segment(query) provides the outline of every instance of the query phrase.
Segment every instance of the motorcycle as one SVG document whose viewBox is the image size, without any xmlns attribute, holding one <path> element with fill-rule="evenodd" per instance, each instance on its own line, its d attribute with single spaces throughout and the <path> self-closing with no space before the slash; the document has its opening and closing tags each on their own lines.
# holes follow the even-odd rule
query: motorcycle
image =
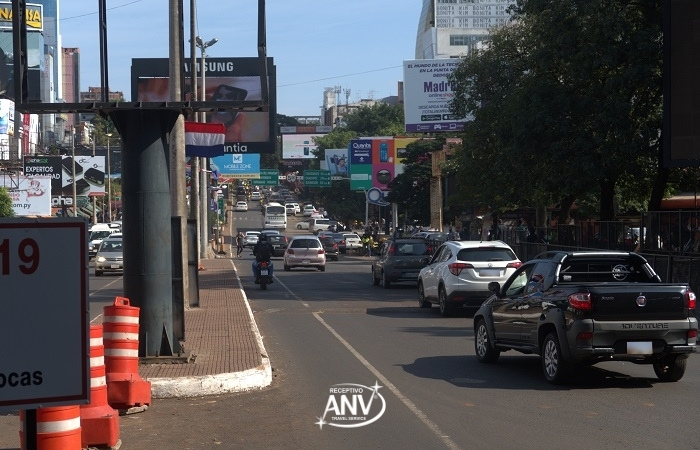
<svg viewBox="0 0 700 450">
<path fill-rule="evenodd" d="M 262 290 L 267 290 L 267 285 L 273 282 L 272 276 L 270 274 L 270 267 L 271 263 L 267 261 L 258 261 L 257 265 L 259 276 L 259 283 Z"/>
</svg>

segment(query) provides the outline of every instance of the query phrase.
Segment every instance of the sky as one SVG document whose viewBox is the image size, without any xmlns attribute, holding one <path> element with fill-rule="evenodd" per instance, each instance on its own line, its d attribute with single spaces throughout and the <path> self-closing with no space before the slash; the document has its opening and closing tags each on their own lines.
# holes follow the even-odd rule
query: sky
<svg viewBox="0 0 700 450">
<path fill-rule="evenodd" d="M 345 103 L 345 91 L 349 90 L 349 103 L 366 98 L 378 99 L 397 94 L 399 81 L 403 80 L 403 60 L 414 60 L 417 27 L 422 5 L 422 0 L 266 0 L 267 56 L 273 58 L 277 71 L 277 113 L 289 116 L 317 116 L 321 114 L 324 88 L 338 86 L 342 89 L 341 104 Z M 126 100 L 131 100 L 130 69 L 132 58 L 167 58 L 169 53 L 168 0 L 108 0 L 107 5 L 107 41 L 109 87 L 111 91 L 123 91 Z M 216 37 L 219 42 L 206 49 L 207 57 L 257 57 L 257 0 L 196 0 L 196 32 L 205 42 Z M 98 0 L 60 0 L 59 15 L 62 46 L 80 48 L 80 91 L 100 86 L 98 15 Z M 190 0 L 184 0 L 185 40 L 190 36 Z M 184 57 L 189 58 L 189 44 L 186 40 Z"/>
</svg>

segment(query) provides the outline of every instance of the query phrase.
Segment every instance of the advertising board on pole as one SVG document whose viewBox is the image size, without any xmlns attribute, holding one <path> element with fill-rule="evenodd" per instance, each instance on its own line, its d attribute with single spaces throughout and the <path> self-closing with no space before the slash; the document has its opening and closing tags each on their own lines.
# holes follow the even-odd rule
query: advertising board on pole
<svg viewBox="0 0 700 450">
<path fill-rule="evenodd" d="M 449 104 L 454 95 L 448 79 L 460 63 L 459 59 L 437 59 L 433 60 L 414 60 L 404 61 L 404 100 L 405 128 L 406 132 L 454 132 L 463 130 L 466 119 L 455 116 L 450 111 Z"/>
<path fill-rule="evenodd" d="M 51 178 L 47 176 L 37 176 L 33 177 L 21 176 L 13 176 L 11 177 L 0 177 L 0 187 L 6 187 L 12 202 L 12 206 L 15 216 L 51 216 Z"/>
</svg>

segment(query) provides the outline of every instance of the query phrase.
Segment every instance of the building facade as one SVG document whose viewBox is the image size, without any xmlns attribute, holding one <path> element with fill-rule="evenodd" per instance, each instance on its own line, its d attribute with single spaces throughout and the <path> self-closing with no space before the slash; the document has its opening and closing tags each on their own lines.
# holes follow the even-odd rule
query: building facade
<svg viewBox="0 0 700 450">
<path fill-rule="evenodd" d="M 415 54 L 415 59 L 431 59 L 454 58 L 466 56 L 473 49 L 478 47 L 488 34 L 490 28 L 507 25 L 510 16 L 507 11 L 510 6 L 516 3 L 516 0 L 424 0 L 418 25 Z"/>
</svg>

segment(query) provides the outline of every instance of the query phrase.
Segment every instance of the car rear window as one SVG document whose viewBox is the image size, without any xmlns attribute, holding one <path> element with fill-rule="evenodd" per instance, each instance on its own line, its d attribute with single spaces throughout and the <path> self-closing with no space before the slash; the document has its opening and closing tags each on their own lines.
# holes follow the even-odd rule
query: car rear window
<svg viewBox="0 0 700 450">
<path fill-rule="evenodd" d="M 516 260 L 517 258 L 513 251 L 507 248 L 489 247 L 480 247 L 478 248 L 469 248 L 461 249 L 458 254 L 457 259 L 461 261 L 475 261 L 479 262 L 496 261 L 509 261 Z"/>
<path fill-rule="evenodd" d="M 395 243 L 395 256 L 415 256 L 428 255 L 429 253 L 428 246 L 424 243 Z"/>
<path fill-rule="evenodd" d="M 291 248 L 320 248 L 320 241 L 319 241 L 315 239 L 295 239 L 292 243 Z"/>
</svg>

